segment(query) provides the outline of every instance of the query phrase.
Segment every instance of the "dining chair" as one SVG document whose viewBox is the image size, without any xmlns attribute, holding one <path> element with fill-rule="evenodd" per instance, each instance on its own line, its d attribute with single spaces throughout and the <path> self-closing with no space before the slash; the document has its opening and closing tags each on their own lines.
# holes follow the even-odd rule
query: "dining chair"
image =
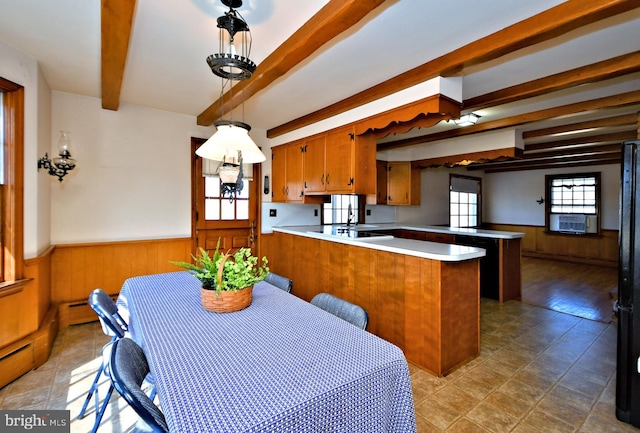
<svg viewBox="0 0 640 433">
<path fill-rule="evenodd" d="M 131 408 L 137 413 L 140 418 L 134 431 L 169 432 L 168 427 L 163 413 L 146 394 L 142 388 L 142 384 L 150 370 L 145 354 L 138 344 L 130 338 L 123 338 L 113 342 L 108 366 L 110 373 L 111 382 L 120 395 L 126 400 Z"/>
<path fill-rule="evenodd" d="M 117 305 L 109 295 L 98 287 L 89 294 L 88 303 L 97 314 L 103 330 L 106 335 L 111 337 L 111 341 L 104 346 L 102 360 L 78 417 L 80 419 L 84 417 L 89 403 L 92 397 L 95 396 L 95 410 L 96 418 L 91 432 L 95 433 L 100 425 L 102 418 L 114 389 L 110 381 L 109 388 L 101 405 L 98 392 L 99 382 L 103 374 L 108 377 L 109 375 L 107 368 L 110 350 L 112 343 L 119 339 L 124 338 L 128 329 L 128 325 L 121 315 L 119 314 Z M 154 400 L 156 392 L 152 376 L 150 374 L 146 381 L 152 385 L 150 398 Z"/>
<path fill-rule="evenodd" d="M 272 272 L 270 272 L 267 276 L 264 281 L 273 285 L 289 293 L 291 292 L 293 283 L 292 284 L 292 280 Z"/>
<path fill-rule="evenodd" d="M 316 306 L 352 324 L 364 330 L 367 326 L 368 322 L 368 315 L 365 309 L 357 305 L 327 293 L 321 293 L 314 296 L 311 301 L 311 304 Z"/>
</svg>

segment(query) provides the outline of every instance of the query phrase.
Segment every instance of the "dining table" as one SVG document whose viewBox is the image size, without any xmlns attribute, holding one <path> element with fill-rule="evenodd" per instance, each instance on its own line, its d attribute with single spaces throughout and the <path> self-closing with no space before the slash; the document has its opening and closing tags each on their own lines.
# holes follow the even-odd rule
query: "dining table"
<svg viewBox="0 0 640 433">
<path fill-rule="evenodd" d="M 402 351 L 396 346 L 264 281 L 254 284 L 252 303 L 246 308 L 237 312 L 217 313 L 205 310 L 200 302 L 201 282 L 188 271 L 131 277 L 124 282 L 117 302 L 128 314 L 130 336 L 143 348 L 153 375 L 160 406 L 171 432 L 416 432 L 416 421 L 408 364 Z"/>
</svg>

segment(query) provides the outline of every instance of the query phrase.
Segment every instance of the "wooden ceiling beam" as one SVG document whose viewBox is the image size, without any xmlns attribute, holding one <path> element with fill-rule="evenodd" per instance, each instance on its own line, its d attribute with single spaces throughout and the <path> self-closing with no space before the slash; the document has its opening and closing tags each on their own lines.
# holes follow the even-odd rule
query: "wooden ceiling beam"
<svg viewBox="0 0 640 433">
<path fill-rule="evenodd" d="M 487 173 L 493 173 L 514 171 L 537 170 L 542 170 L 564 168 L 571 168 L 598 165 L 617 164 L 621 164 L 621 156 L 613 156 L 609 158 L 578 161 L 559 161 L 542 165 L 507 166 L 496 168 L 489 168 L 483 169 L 482 165 L 475 166 L 472 168 L 468 167 L 468 169 L 483 170 Z"/>
<path fill-rule="evenodd" d="M 617 152 L 597 152 L 585 153 L 577 155 L 560 155 L 552 157 L 525 159 L 500 162 L 491 162 L 468 166 L 468 170 L 485 170 L 487 173 L 490 170 L 494 171 L 498 169 L 505 170 L 513 170 L 538 169 L 556 167 L 559 165 L 572 164 L 581 165 L 596 162 L 608 161 L 605 163 L 611 163 L 611 161 L 620 161 L 621 153 L 619 148 Z"/>
<path fill-rule="evenodd" d="M 457 74 L 465 68 L 490 61 L 523 48 L 549 40 L 581 27 L 639 7 L 637 0 L 569 0 L 552 8 L 471 43 L 392 78 L 324 108 L 271 129 L 267 131 L 267 137 L 272 138 L 328 118 L 439 76 L 449 76 Z"/>
<path fill-rule="evenodd" d="M 623 115 L 591 120 L 582 122 L 535 130 L 527 131 L 523 132 L 523 138 L 524 140 L 556 134 L 559 134 L 581 130 L 604 128 L 626 126 L 636 126 L 638 117 L 634 112 L 629 114 Z"/>
<path fill-rule="evenodd" d="M 326 5 L 263 61 L 259 63 L 254 73 L 249 79 L 237 84 L 243 87 L 242 91 L 231 89 L 197 116 L 197 125 L 209 126 L 223 115 L 271 84 L 314 53 L 318 49 L 331 40 L 357 23 L 368 14 L 384 3 L 384 0 L 330 0 Z"/>
<path fill-rule="evenodd" d="M 634 52 L 596 63 L 509 87 L 465 100 L 463 104 L 463 109 L 479 109 L 504 104 L 561 90 L 584 84 L 597 82 L 622 76 L 640 71 L 640 51 Z"/>
<path fill-rule="evenodd" d="M 513 127 L 533 122 L 590 111 L 632 105 L 640 103 L 640 91 L 633 91 L 625 93 L 551 108 L 505 118 L 461 128 L 453 129 L 437 133 L 390 142 L 382 143 L 377 146 L 378 150 L 385 150 L 436 141 L 506 128 Z"/>
<path fill-rule="evenodd" d="M 128 53 L 129 44 L 136 4 L 136 0 L 101 0 L 101 74 L 102 96 L 102 108 L 117 111 L 119 107 L 121 89 L 125 65 Z"/>
<path fill-rule="evenodd" d="M 570 146 L 601 143 L 612 142 L 621 142 L 629 140 L 633 140 L 637 137 L 635 128 L 632 130 L 615 132 L 588 136 L 574 137 L 563 140 L 549 141 L 541 143 L 525 144 L 525 152 L 529 152 L 548 149 Z"/>
<path fill-rule="evenodd" d="M 621 141 L 614 144 L 610 144 L 587 146 L 578 146 L 565 148 L 561 148 L 542 152 L 530 153 L 529 154 L 525 148 L 524 156 L 524 160 L 555 157 L 560 156 L 578 155 L 588 153 L 619 153 L 621 148 Z"/>
</svg>

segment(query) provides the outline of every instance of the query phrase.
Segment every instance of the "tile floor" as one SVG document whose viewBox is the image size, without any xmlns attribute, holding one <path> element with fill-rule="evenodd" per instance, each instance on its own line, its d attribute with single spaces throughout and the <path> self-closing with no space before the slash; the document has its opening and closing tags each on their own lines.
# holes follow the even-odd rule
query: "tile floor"
<svg viewBox="0 0 640 433">
<path fill-rule="evenodd" d="M 483 299 L 481 305 L 482 355 L 445 378 L 437 378 L 411 365 L 411 373 L 419 432 L 582 432 L 640 432 L 636 429 L 615 419 L 615 363 L 616 331 L 614 325 L 583 319 L 514 301 L 503 304 Z M 99 363 L 100 349 L 107 340 L 97 323 L 72 326 L 60 332 L 56 340 L 51 358 L 42 367 L 25 375 L 0 390 L 0 409 L 36 408 L 71 409 L 72 432 L 90 431 L 95 416 L 92 408 L 82 421 L 76 418 Z M 100 430 L 114 433 L 130 431 L 137 418 L 121 398 L 114 393 Z"/>
</svg>

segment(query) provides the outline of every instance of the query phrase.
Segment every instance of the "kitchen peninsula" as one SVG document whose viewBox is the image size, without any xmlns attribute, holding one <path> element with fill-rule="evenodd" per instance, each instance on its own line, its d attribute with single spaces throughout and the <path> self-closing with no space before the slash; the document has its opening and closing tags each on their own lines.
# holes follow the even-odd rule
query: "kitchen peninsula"
<svg viewBox="0 0 640 433">
<path fill-rule="evenodd" d="M 485 254 L 485 249 L 446 243 L 401 238 L 382 231 L 382 236 L 354 237 L 356 232 L 408 229 L 400 226 L 380 224 L 357 226 L 341 233 L 326 232 L 322 226 L 288 227 L 274 228 L 274 240 L 278 253 L 269 257 L 269 265 L 273 271 L 287 276 L 293 280 L 293 294 L 309 301 L 317 293 L 328 292 L 364 307 L 369 314 L 369 331 L 399 346 L 404 352 L 408 360 L 435 375 L 442 376 L 479 355 L 480 260 Z"/>
</svg>

